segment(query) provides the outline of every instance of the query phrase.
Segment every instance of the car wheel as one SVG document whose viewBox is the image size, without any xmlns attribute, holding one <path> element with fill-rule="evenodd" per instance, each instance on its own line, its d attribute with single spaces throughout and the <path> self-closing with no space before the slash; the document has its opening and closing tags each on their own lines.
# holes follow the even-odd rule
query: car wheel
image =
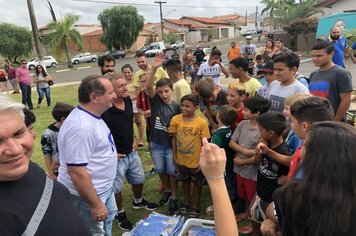
<svg viewBox="0 0 356 236">
<path fill-rule="evenodd" d="M 176 50 L 177 49 L 175 45 L 173 48 L 173 50 Z"/>
<path fill-rule="evenodd" d="M 52 68 L 56 68 L 57 67 L 57 63 L 53 62 L 51 65 Z"/>
<path fill-rule="evenodd" d="M 183 50 L 185 47 L 185 45 L 182 45 Z"/>
<path fill-rule="evenodd" d="M 126 55 L 122 55 L 121 58 L 125 58 Z"/>
<path fill-rule="evenodd" d="M 30 65 L 29 68 L 29 70 L 35 70 L 35 66 L 34 65 Z"/>
<path fill-rule="evenodd" d="M 98 60 L 96 58 L 92 58 L 91 60 L 92 62 L 96 62 Z"/>
<path fill-rule="evenodd" d="M 76 60 L 72 63 L 75 64 L 79 64 L 79 60 Z"/>
</svg>

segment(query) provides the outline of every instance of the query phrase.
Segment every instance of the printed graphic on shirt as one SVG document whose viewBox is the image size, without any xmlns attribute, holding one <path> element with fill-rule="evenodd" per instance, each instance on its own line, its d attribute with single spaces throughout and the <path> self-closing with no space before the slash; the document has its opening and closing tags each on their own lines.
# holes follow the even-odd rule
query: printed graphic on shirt
<svg viewBox="0 0 356 236">
<path fill-rule="evenodd" d="M 319 96 L 324 98 L 328 98 L 329 97 L 330 81 L 324 81 L 320 80 L 318 81 L 312 81 L 309 86 L 310 93 L 315 96 Z"/>
<path fill-rule="evenodd" d="M 281 97 L 274 95 L 271 94 L 269 98 L 271 102 L 270 111 L 284 112 L 283 111 L 284 107 L 284 102 L 285 98 L 283 97 Z"/>
<path fill-rule="evenodd" d="M 155 121 L 155 129 L 162 130 L 166 132 L 167 132 L 167 127 L 166 127 L 162 124 L 159 116 L 156 116 Z"/>
</svg>

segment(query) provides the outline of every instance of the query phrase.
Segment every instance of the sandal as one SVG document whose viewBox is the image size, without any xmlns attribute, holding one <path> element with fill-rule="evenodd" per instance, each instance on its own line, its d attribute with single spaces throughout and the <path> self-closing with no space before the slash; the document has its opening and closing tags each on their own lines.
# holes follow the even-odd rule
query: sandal
<svg viewBox="0 0 356 236">
<path fill-rule="evenodd" d="M 190 205 L 188 204 L 182 204 L 179 210 L 180 214 L 185 214 L 189 211 L 190 207 Z"/>
<path fill-rule="evenodd" d="M 194 208 L 192 208 L 190 212 L 189 218 L 199 218 L 201 213 L 202 212 L 198 209 Z"/>
</svg>

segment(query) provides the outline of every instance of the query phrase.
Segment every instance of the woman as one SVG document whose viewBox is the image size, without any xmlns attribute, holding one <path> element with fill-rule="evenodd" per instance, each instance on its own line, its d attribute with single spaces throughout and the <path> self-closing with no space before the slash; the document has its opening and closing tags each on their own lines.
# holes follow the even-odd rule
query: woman
<svg viewBox="0 0 356 236">
<path fill-rule="evenodd" d="M 356 235 L 356 176 L 355 172 L 356 168 L 356 128 L 343 123 L 327 121 L 329 122 L 320 122 L 312 125 L 310 132 L 305 141 L 302 152 L 303 157 L 304 179 L 298 182 L 293 182 L 277 190 L 274 194 L 277 215 L 281 230 L 283 235 L 293 236 L 296 235 L 316 235 L 343 236 Z"/>
<path fill-rule="evenodd" d="M 41 65 L 37 65 L 35 69 L 35 75 L 33 76 L 33 80 L 36 85 L 39 97 L 38 96 L 38 101 L 37 108 L 40 108 L 41 103 L 45 94 L 46 97 L 48 107 L 51 107 L 50 87 L 48 82 L 53 80 L 53 79 L 44 69 Z"/>
<path fill-rule="evenodd" d="M 268 61 L 271 60 L 268 55 L 273 51 L 274 47 L 274 42 L 272 40 L 268 39 L 266 42 L 265 46 L 263 50 L 262 55 L 265 63 L 266 62 Z"/>
<path fill-rule="evenodd" d="M 142 121 L 142 116 L 137 110 L 136 104 L 137 92 L 136 88 L 133 84 L 133 69 L 130 64 L 125 64 L 122 68 L 121 70 L 123 74 L 127 84 L 127 87 L 129 95 L 132 101 L 133 110 L 134 114 L 134 121 L 137 126 L 138 130 L 138 139 L 139 137 L 137 144 L 138 147 L 142 147 L 144 146 L 143 137 L 144 131 L 144 127 Z"/>
</svg>

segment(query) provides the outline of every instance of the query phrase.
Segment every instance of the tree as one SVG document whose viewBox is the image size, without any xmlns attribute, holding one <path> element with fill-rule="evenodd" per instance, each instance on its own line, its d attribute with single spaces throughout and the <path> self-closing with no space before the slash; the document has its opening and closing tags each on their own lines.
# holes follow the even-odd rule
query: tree
<svg viewBox="0 0 356 236">
<path fill-rule="evenodd" d="M 63 21 L 53 21 L 46 26 L 53 31 L 47 35 L 44 36 L 44 43 L 50 46 L 54 49 L 55 55 L 59 57 L 63 54 L 65 50 L 68 63 L 68 68 L 73 68 L 71 61 L 70 51 L 69 47 L 68 40 L 69 39 L 82 50 L 83 48 L 83 40 L 80 34 L 77 30 L 73 28 L 74 23 L 79 20 L 79 16 L 71 13 L 65 15 Z"/>
<path fill-rule="evenodd" d="M 179 35 L 178 35 L 174 33 L 169 33 L 165 36 L 164 41 L 167 43 L 173 43 L 175 42 L 180 38 Z"/>
<path fill-rule="evenodd" d="M 28 56 L 31 51 L 32 51 L 33 47 L 33 40 L 31 32 L 25 28 L 21 27 L 11 24 L 6 23 L 2 23 L 0 26 L 0 33 L 1 37 L 0 44 L 0 54 L 7 59 L 14 61 L 16 61 L 18 57 L 23 56 Z"/>
<path fill-rule="evenodd" d="M 115 49 L 129 49 L 137 39 L 144 26 L 144 20 L 143 16 L 139 15 L 136 8 L 132 6 L 116 6 L 104 10 L 98 15 L 98 19 L 101 23 L 104 35 L 101 38 L 101 42 L 107 46 L 108 50 Z"/>
</svg>

